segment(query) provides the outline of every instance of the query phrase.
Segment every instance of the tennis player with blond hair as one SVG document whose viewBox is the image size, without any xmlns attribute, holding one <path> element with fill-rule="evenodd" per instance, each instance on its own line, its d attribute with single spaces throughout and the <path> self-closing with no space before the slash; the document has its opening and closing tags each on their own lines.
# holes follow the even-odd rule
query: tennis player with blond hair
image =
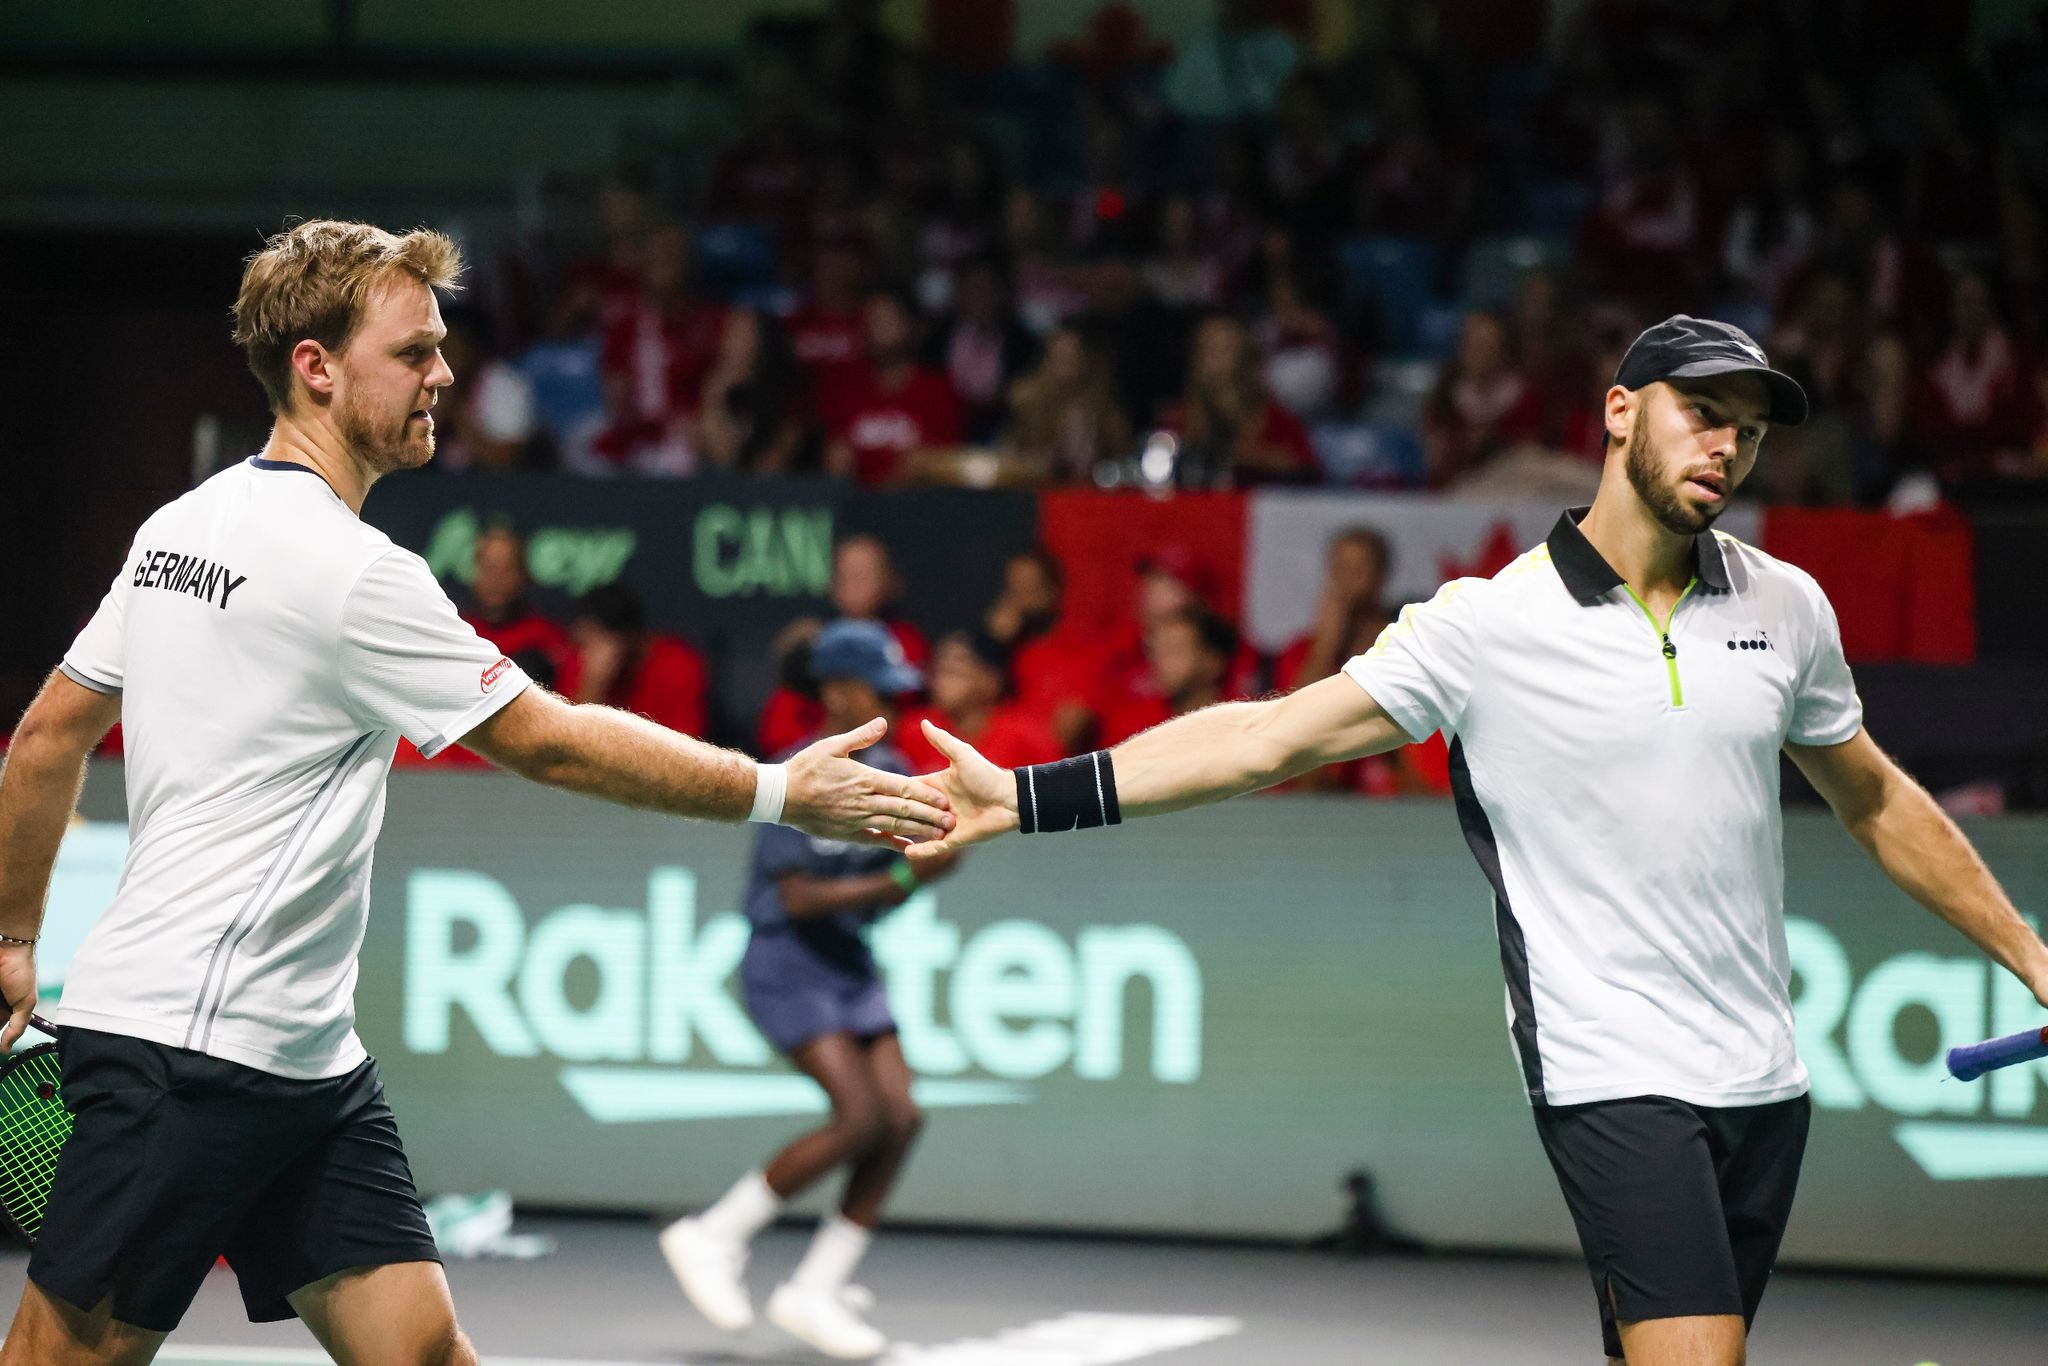
<svg viewBox="0 0 2048 1366">
<path fill-rule="evenodd" d="M 886 730 L 878 720 L 767 766 L 604 706 L 574 706 L 538 687 L 462 621 L 423 561 L 359 519 L 375 481 L 432 459 L 436 399 L 451 382 L 436 291 L 456 286 L 458 249 L 441 234 L 317 220 L 281 232 L 249 261 L 235 308 L 236 334 L 276 419 L 263 452 L 220 473 L 146 519 L 103 602 L 24 716 L 0 776 L 0 988 L 10 1012 L 0 1047 L 13 1046 L 36 1004 L 35 945 L 55 856 L 91 750 L 117 720 L 124 724 L 130 847 L 118 891 L 73 960 L 57 1020 L 66 1104 L 75 1116 L 0 1365 L 149 1362 L 220 1255 L 234 1267 L 252 1320 L 298 1317 L 344 1366 L 467 1366 L 476 1356 L 461 1332 L 376 1067 L 355 1034 L 352 997 L 387 775 L 400 735 L 430 756 L 458 740 L 521 777 L 627 805 L 704 819 L 778 821 L 825 838 L 862 839 L 872 830 L 936 839 L 950 822 L 933 788 L 850 760 Z"/>
</svg>

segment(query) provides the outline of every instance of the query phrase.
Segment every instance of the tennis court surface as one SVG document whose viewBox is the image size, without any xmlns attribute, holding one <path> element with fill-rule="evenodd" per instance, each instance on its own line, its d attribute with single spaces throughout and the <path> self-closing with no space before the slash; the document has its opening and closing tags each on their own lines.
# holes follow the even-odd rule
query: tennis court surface
<svg viewBox="0 0 2048 1366">
<path fill-rule="evenodd" d="M 1599 1359 L 1585 1274 L 1572 1262 L 1458 1257 L 1351 1259 L 1290 1251 L 968 1235 L 894 1234 L 879 1239 L 861 1277 L 880 1298 L 873 1319 L 896 1339 L 889 1366 L 1071 1366 L 1156 1361 L 1161 1366 L 1585 1366 Z M 449 1269 L 462 1319 L 490 1366 L 790 1366 L 822 1360 L 765 1325 L 730 1339 L 704 1325 L 682 1300 L 654 1248 L 652 1226 L 624 1220 L 547 1220 L 520 1225 L 559 1238 L 559 1251 L 540 1262 L 457 1262 Z M 1752 1339 L 1752 1360 L 1764 1366 L 2037 1366 L 2048 1361 L 2048 1287 L 1786 1273 L 1778 1276 Z M 161 1360 L 188 1366 L 294 1366 L 325 1361 L 298 1324 L 254 1326 L 244 1321 L 232 1277 L 217 1271 Z M 803 1252 L 806 1230 L 775 1230 L 761 1238 L 748 1278 L 758 1302 Z M 10 1307 L 26 1256 L 9 1253 L 0 1277 Z"/>
</svg>

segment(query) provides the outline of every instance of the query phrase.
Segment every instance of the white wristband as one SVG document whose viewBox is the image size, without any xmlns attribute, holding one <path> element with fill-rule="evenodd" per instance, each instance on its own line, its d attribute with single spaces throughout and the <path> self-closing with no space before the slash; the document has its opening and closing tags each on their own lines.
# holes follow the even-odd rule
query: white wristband
<svg viewBox="0 0 2048 1366">
<path fill-rule="evenodd" d="M 756 765 L 757 783 L 752 806 L 748 818 L 750 822 L 775 824 L 780 822 L 783 812 L 787 787 L 787 766 L 783 764 L 761 764 Z"/>
</svg>

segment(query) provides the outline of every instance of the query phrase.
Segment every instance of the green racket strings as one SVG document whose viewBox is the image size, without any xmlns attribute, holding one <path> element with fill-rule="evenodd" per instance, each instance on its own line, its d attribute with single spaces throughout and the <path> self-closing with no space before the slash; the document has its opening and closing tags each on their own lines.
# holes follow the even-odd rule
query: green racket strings
<svg viewBox="0 0 2048 1366">
<path fill-rule="evenodd" d="M 39 1232 L 56 1171 L 59 1154 L 71 1128 L 71 1118 L 61 1102 L 59 1058 L 54 1048 L 21 1057 L 0 1079 L 0 1200 L 13 1220 L 32 1240 Z"/>
</svg>

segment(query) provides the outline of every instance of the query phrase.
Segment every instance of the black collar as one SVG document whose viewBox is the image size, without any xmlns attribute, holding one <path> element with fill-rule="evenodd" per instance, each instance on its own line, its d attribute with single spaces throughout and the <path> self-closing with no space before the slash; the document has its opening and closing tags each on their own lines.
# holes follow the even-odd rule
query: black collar
<svg viewBox="0 0 2048 1366">
<path fill-rule="evenodd" d="M 1579 506 L 1563 513 L 1545 542 L 1554 565 L 1566 588 L 1581 605 L 1594 605 L 1624 581 L 1604 559 L 1578 526 L 1591 508 Z M 1694 536 L 1694 573 L 1704 590 L 1720 593 L 1729 591 L 1724 555 L 1711 528 Z"/>
<path fill-rule="evenodd" d="M 248 463 L 253 467 L 260 470 L 278 472 L 296 471 L 311 474 L 324 479 L 317 470 L 301 463 L 284 461 L 273 461 L 258 455 L 249 458 Z"/>
</svg>

